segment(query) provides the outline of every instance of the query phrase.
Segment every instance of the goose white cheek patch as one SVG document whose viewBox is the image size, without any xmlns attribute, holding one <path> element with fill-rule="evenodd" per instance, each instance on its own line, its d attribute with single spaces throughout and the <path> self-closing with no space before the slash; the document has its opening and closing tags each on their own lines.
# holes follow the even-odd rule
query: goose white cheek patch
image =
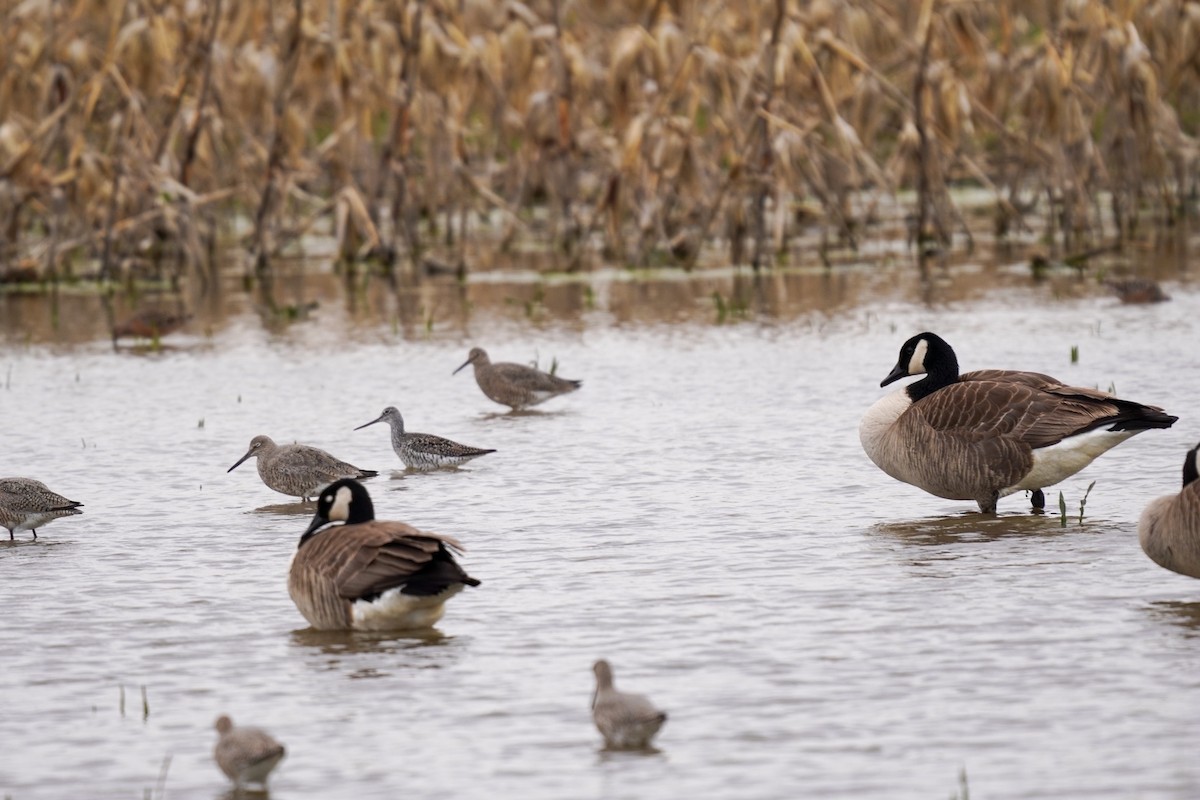
<svg viewBox="0 0 1200 800">
<path fill-rule="evenodd" d="M 925 339 L 921 339 L 917 344 L 908 365 L 908 375 L 914 375 L 926 373 L 924 362 L 928 347 L 928 343 Z"/>
</svg>

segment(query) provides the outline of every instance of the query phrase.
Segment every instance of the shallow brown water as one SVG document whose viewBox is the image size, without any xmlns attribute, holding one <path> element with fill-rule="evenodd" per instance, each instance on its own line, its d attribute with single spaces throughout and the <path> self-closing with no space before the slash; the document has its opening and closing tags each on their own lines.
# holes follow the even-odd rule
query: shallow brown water
<svg viewBox="0 0 1200 800">
<path fill-rule="evenodd" d="M 926 284 L 865 271 L 779 276 L 751 285 L 747 314 L 717 326 L 711 292 L 737 292 L 731 274 L 688 281 L 607 279 L 542 286 L 525 282 L 483 281 L 459 287 L 347 295 L 327 276 L 292 285 L 287 302 L 321 299 L 315 319 L 291 326 L 264 323 L 249 296 L 199 308 L 195 323 L 160 352 L 110 347 L 100 322 L 61 312 L 53 329 L 45 298 L 0 297 L 0 473 L 31 475 L 86 505 L 86 513 L 1 544 L 0 794 L 23 797 L 141 798 L 168 759 L 167 798 L 223 797 L 228 786 L 210 759 L 217 714 L 268 727 L 290 751 L 272 782 L 272 798 L 388 797 L 923 798 L 951 796 L 965 768 L 973 797 L 1193 798 L 1199 795 L 1200 583 L 1159 569 L 1140 553 L 1135 520 L 1149 498 L 1177 489 L 1183 453 L 1200 439 L 1195 343 L 1200 335 L 1200 293 L 1183 276 L 1167 285 L 1172 302 L 1125 308 L 1092 286 L 1069 280 L 1034 286 L 1017 270 Z M 856 427 L 907 336 L 934 328 L 957 348 L 963 367 L 1025 367 L 1167 407 L 1181 422 L 1125 443 L 1061 486 L 1072 513 L 1094 479 L 1083 523 L 1029 515 L 1024 498 L 1008 497 L 994 519 L 887 479 L 861 453 Z M 251 463 L 225 474 L 257 433 L 315 444 L 383 475 L 368 483 L 380 515 L 460 537 L 470 549 L 463 562 L 484 584 L 453 599 L 436 635 L 418 638 L 309 632 L 285 593 L 287 563 L 310 513 L 261 485 Z M 619 686 L 645 692 L 671 713 L 654 755 L 604 754 L 588 714 L 593 659 L 612 660 Z M 505 360 L 550 362 L 585 387 L 530 414 L 508 415 L 481 395 L 468 373 L 450 376 L 474 343 Z M 498 450 L 458 472 L 405 475 L 380 426 L 352 432 L 395 403 L 411 428 Z M 87 309 L 95 299 L 59 298 Z"/>
</svg>

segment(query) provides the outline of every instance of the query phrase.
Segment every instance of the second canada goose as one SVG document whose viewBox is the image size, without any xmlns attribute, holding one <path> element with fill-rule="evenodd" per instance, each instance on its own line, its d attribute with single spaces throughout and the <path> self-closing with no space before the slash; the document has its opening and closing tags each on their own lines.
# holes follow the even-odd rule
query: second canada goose
<svg viewBox="0 0 1200 800">
<path fill-rule="evenodd" d="M 296 606 L 314 628 L 324 630 L 414 630 L 432 627 L 443 615 L 445 602 L 466 586 L 478 586 L 481 582 L 467 575 L 453 557 L 463 547 L 451 537 L 420 531 L 402 522 L 376 520 L 372 501 L 364 486 L 353 480 L 338 480 L 321 492 L 314 518 L 300 540 L 289 570 L 288 590 Z"/>
<path fill-rule="evenodd" d="M 33 532 L 33 538 L 37 539 L 37 528 L 57 518 L 81 514 L 82 503 L 74 501 L 52 491 L 43 482 L 28 478 L 0 478 L 0 527 L 7 528 L 13 541 L 15 532 L 29 530 Z"/>
<path fill-rule="evenodd" d="M 614 749 L 641 749 L 649 747 L 651 741 L 667 719 L 667 714 L 654 706 L 649 699 L 642 695 L 619 691 L 614 686 L 612 669 L 607 660 L 596 661 L 593 668 L 596 678 L 596 687 L 592 701 L 592 710 L 594 723 L 603 736 L 608 747 Z"/>
<path fill-rule="evenodd" d="M 457 373 L 469 365 L 473 365 L 476 382 L 486 396 L 497 403 L 509 406 L 513 411 L 539 404 L 556 396 L 575 391 L 581 387 L 583 381 L 566 379 L 542 371 L 530 366 L 508 362 L 492 363 L 486 351 L 478 346 L 469 350 L 468 359 L 452 373 Z"/>
<path fill-rule="evenodd" d="M 249 458 L 257 458 L 257 471 L 262 481 L 270 488 L 283 494 L 299 497 L 306 502 L 323 487 L 340 478 L 366 478 L 378 475 L 377 471 L 361 469 L 341 460 L 318 448 L 297 443 L 278 445 L 267 435 L 258 435 L 253 438 L 246 453 L 226 472 L 231 472 Z"/>
<path fill-rule="evenodd" d="M 1183 486 L 1180 492 L 1153 500 L 1142 513 L 1139 523 L 1139 541 L 1145 553 L 1160 566 L 1178 573 L 1200 579 L 1200 478 L 1200 444 L 1188 451 L 1183 468 Z"/>
<path fill-rule="evenodd" d="M 1109 449 L 1146 429 L 1170 427 L 1178 418 L 1158 408 L 1116 398 L 1108 393 L 1067 385 L 1040 373 L 989 369 L 960 376 L 954 350 L 940 337 L 927 331 L 911 338 L 902 346 L 897 364 L 879 385 L 884 386 L 906 376 L 923 374 L 927 377 L 881 398 L 867 411 L 860 424 L 860 441 L 871 460 L 890 476 L 943 498 L 976 501 L 982 512 L 994 512 L 999 498 L 1024 489 L 1039 495 L 1042 489 L 1073 475 Z"/>
<path fill-rule="evenodd" d="M 259 783 L 265 788 L 269 774 L 285 755 L 285 747 L 262 729 L 251 727 L 235 727 L 229 716 L 221 715 L 214 725 L 220 737 L 214 749 L 214 757 L 219 767 L 235 784 L 239 790 L 246 783 Z"/>
</svg>

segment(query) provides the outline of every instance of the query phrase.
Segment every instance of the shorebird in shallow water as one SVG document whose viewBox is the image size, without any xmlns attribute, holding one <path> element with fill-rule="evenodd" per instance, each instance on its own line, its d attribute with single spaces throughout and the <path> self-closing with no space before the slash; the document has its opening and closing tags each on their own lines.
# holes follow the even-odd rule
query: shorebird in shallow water
<svg viewBox="0 0 1200 800">
<path fill-rule="evenodd" d="M 0 527 L 7 528 L 13 541 L 15 532 L 30 530 L 37 540 L 37 528 L 61 517 L 81 514 L 82 503 L 71 500 L 48 489 L 44 483 L 30 478 L 0 478 Z"/>
<path fill-rule="evenodd" d="M 244 784 L 255 783 L 265 787 L 270 773 L 285 755 L 285 747 L 260 728 L 234 726 L 229 716 L 221 715 L 214 725 L 220 737 L 214 749 L 214 757 L 219 767 L 234 783 L 236 788 L 240 790 Z"/>
<path fill-rule="evenodd" d="M 981 511 L 994 512 L 999 498 L 1024 489 L 1034 493 L 1035 507 L 1044 489 L 1076 473 L 1109 449 L 1144 430 L 1169 427 L 1178 419 L 1156 407 L 1123 400 L 1097 390 L 1069 386 L 1040 373 L 988 369 L 960 376 L 954 350 L 939 336 L 926 332 L 910 338 L 901 348 L 897 364 L 881 383 L 883 387 L 905 376 L 925 374 L 925 378 L 881 398 L 865 414 L 860 425 L 860 441 L 871 460 L 890 476 L 943 498 L 976 501 Z"/>
<path fill-rule="evenodd" d="M 174 311 L 158 308 L 146 308 L 138 311 L 114 327 L 113 338 L 114 343 L 120 338 L 138 338 L 156 340 L 177 330 L 191 320 L 192 314 L 181 311 Z"/>
<path fill-rule="evenodd" d="M 1139 523 L 1139 539 L 1144 552 L 1160 566 L 1178 573 L 1200 579 L 1200 444 L 1188 451 L 1183 468 L 1183 486 L 1178 494 L 1161 497 L 1151 502 L 1142 513 Z"/>
<path fill-rule="evenodd" d="M 443 616 L 445 602 L 467 586 L 478 586 L 481 582 L 467 575 L 454 557 L 463 547 L 452 537 L 423 532 L 401 522 L 377 520 L 368 491 L 354 480 L 339 480 L 321 492 L 315 516 L 301 538 L 289 570 L 288 591 L 296 606 L 313 627 L 322 630 L 418 630 L 431 627 Z"/>
<path fill-rule="evenodd" d="M 561 378 L 529 366 L 508 362 L 492 363 L 484 349 L 477 347 L 470 349 L 467 361 L 454 371 L 454 375 L 469 365 L 473 365 L 476 382 L 486 396 L 496 402 L 516 410 L 536 405 L 556 396 L 575 391 L 581 387 L 582 381 Z"/>
<path fill-rule="evenodd" d="M 256 457 L 259 477 L 269 488 L 284 494 L 299 497 L 306 501 L 323 487 L 341 478 L 365 478 L 377 476 L 377 471 L 361 469 L 336 458 L 324 450 L 301 444 L 277 445 L 269 436 L 259 435 L 251 440 L 248 452 L 226 471 L 231 472 L 249 458 Z"/>
<path fill-rule="evenodd" d="M 380 422 L 387 422 L 391 430 L 391 441 L 394 451 L 410 470 L 428 470 L 456 467 L 478 457 L 496 451 L 492 449 L 482 449 L 461 444 L 439 436 L 405 431 L 403 417 L 396 407 L 390 405 L 375 419 L 354 429 L 358 430 Z"/>
<path fill-rule="evenodd" d="M 596 661 L 593 668 L 596 678 L 596 687 L 592 702 L 592 710 L 594 723 L 603 736 L 608 747 L 614 749 L 643 749 L 649 747 L 651 741 L 667 719 L 667 713 L 658 710 L 644 695 L 622 692 L 614 688 L 612 668 L 606 660 Z"/>
<path fill-rule="evenodd" d="M 1156 281 L 1149 279 L 1134 278 L 1124 279 L 1108 280 L 1104 282 L 1106 287 L 1116 294 L 1122 303 L 1131 304 L 1145 304 L 1163 302 L 1171 299 Z"/>
</svg>

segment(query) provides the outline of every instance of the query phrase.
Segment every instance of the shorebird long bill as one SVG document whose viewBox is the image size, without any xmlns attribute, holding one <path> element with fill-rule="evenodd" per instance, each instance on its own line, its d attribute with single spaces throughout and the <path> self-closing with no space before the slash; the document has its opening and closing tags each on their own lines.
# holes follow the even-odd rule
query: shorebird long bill
<svg viewBox="0 0 1200 800">
<path fill-rule="evenodd" d="M 362 425 L 356 427 L 354 430 L 359 430 L 369 426 L 383 421 L 386 415 L 386 411 L 375 419 L 369 422 Z"/>
</svg>

